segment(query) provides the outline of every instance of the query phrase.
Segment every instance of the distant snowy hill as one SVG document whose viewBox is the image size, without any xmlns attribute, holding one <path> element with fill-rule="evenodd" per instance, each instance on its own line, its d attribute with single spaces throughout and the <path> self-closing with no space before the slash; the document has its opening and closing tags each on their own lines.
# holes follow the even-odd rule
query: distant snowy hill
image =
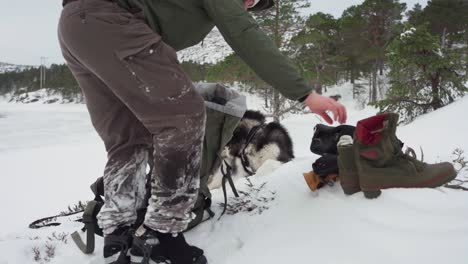
<svg viewBox="0 0 468 264">
<path fill-rule="evenodd" d="M 8 72 L 12 72 L 16 71 L 16 72 L 28 69 L 34 67 L 32 66 L 22 65 L 18 65 L 2 62 L 0 62 L 0 74 Z"/>
<path fill-rule="evenodd" d="M 225 41 L 222 36 L 218 29 L 215 28 L 214 30 L 210 32 L 202 42 L 194 46 L 184 50 L 178 52 L 179 60 L 182 61 L 190 61 L 195 62 L 201 64 L 213 64 L 218 62 L 222 60 L 227 56 L 233 53 L 233 51 Z"/>
<path fill-rule="evenodd" d="M 69 103 L 84 103 L 84 99 L 81 93 L 74 95 L 65 96 L 56 91 L 47 88 L 43 88 L 33 92 L 29 92 L 18 90 L 18 94 L 7 94 L 3 97 L 8 101 L 14 103 L 22 103 L 27 104 L 32 103 L 51 104 L 58 103 L 62 104 Z"/>
</svg>

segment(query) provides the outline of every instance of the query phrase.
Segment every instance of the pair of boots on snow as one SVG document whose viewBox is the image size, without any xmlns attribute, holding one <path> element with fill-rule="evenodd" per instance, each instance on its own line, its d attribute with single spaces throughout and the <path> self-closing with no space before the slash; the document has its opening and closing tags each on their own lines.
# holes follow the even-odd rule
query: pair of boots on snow
<svg viewBox="0 0 468 264">
<path fill-rule="evenodd" d="M 161 233 L 150 229 L 142 225 L 136 230 L 131 227 L 121 227 L 109 235 L 105 236 L 104 241 L 104 248 L 103 253 L 106 264 L 197 264 L 207 264 L 207 260 L 202 249 L 189 245 L 186 241 L 182 233 L 174 234 Z"/>
<path fill-rule="evenodd" d="M 381 189 L 396 188 L 433 188 L 441 186 L 448 182 L 452 181 L 457 175 L 452 163 L 446 162 L 435 164 L 428 164 L 418 160 L 414 157 L 403 153 L 401 141 L 396 136 L 399 115 L 392 112 L 378 115 L 359 121 L 354 132 L 354 138 L 348 135 L 339 135 L 339 140 L 337 146 L 337 151 L 338 155 L 337 160 L 340 183 L 345 194 L 351 195 L 362 190 L 366 198 L 377 198 L 381 193 Z"/>
</svg>

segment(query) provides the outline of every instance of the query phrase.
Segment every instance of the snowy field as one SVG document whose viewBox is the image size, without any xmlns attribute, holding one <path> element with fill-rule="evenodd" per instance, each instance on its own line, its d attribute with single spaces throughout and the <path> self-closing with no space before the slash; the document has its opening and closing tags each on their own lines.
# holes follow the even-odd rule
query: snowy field
<svg viewBox="0 0 468 264">
<path fill-rule="evenodd" d="M 250 187 L 242 180 L 236 184 L 240 189 L 251 193 L 250 203 L 255 209 L 250 212 L 242 212 L 206 222 L 187 234 L 189 242 L 205 249 L 210 264 L 281 264 L 290 263 L 371 264 L 429 263 L 468 264 L 468 193 L 445 188 L 429 189 L 398 189 L 384 190 L 382 196 L 374 200 L 366 200 L 361 193 L 346 197 L 338 185 L 324 188 L 315 193 L 310 192 L 301 173 L 311 171 L 311 164 L 318 157 L 308 151 L 314 126 L 321 121 L 314 115 L 289 116 L 284 122 L 293 139 L 296 159 L 267 175 L 252 178 L 254 186 Z M 58 213 L 71 204 L 93 198 L 88 186 L 102 173 L 106 157 L 103 145 L 91 125 L 84 105 L 9 104 L 0 102 L 0 173 L 1 177 L 0 264 L 31 264 L 38 263 L 65 264 L 102 263 L 102 239 L 98 238 L 95 254 L 84 256 L 68 237 L 66 243 L 53 239 L 53 234 L 70 233 L 81 228 L 81 224 L 72 222 L 39 230 L 31 230 L 26 227 L 33 220 Z M 456 147 L 468 151 L 468 123 L 464 116 L 468 108 L 468 97 L 436 112 L 420 117 L 411 124 L 398 129 L 397 134 L 401 140 L 418 151 L 422 147 L 426 162 L 451 161 Z M 369 107 L 358 111 L 346 95 L 344 102 L 348 107 L 350 124 L 355 125 L 358 120 L 372 115 L 377 111 Z M 217 214 L 221 213 L 222 192 L 214 191 L 214 209 Z M 55 248 L 55 254 L 50 260 L 46 258 L 46 244 Z M 33 248 L 41 253 L 41 259 L 34 260 Z M 463 171 L 458 178 L 466 178 L 468 173 Z M 251 105 L 259 101 L 249 98 Z M 230 197 L 231 204 L 238 201 Z"/>
</svg>

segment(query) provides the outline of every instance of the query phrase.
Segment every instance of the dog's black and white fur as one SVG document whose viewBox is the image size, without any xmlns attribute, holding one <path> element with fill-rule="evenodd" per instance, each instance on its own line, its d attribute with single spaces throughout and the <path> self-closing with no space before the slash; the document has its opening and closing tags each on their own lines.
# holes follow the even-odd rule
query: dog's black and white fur
<svg viewBox="0 0 468 264">
<path fill-rule="evenodd" d="M 249 176 L 254 173 L 268 160 L 272 160 L 283 163 L 289 162 L 294 158 L 292 141 L 287 131 L 281 124 L 274 122 L 266 123 L 266 118 L 262 113 L 250 110 L 245 113 L 238 126 L 233 133 L 233 137 L 223 150 L 222 157 L 230 166 L 233 180 Z M 219 167 L 212 176 L 211 174 L 208 185 L 210 189 L 220 188 L 223 176 Z M 242 158 L 245 160 L 243 165 Z"/>
</svg>

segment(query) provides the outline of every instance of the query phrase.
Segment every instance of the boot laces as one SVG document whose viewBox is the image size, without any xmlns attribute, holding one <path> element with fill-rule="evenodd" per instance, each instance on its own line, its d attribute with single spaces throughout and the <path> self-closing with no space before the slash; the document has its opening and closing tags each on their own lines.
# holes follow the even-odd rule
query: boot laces
<svg viewBox="0 0 468 264">
<path fill-rule="evenodd" d="M 407 158 L 418 161 L 423 162 L 424 156 L 422 149 L 420 149 L 421 151 L 421 158 L 419 159 L 418 160 L 417 155 L 414 149 L 410 147 L 407 147 L 403 155 Z"/>
</svg>

